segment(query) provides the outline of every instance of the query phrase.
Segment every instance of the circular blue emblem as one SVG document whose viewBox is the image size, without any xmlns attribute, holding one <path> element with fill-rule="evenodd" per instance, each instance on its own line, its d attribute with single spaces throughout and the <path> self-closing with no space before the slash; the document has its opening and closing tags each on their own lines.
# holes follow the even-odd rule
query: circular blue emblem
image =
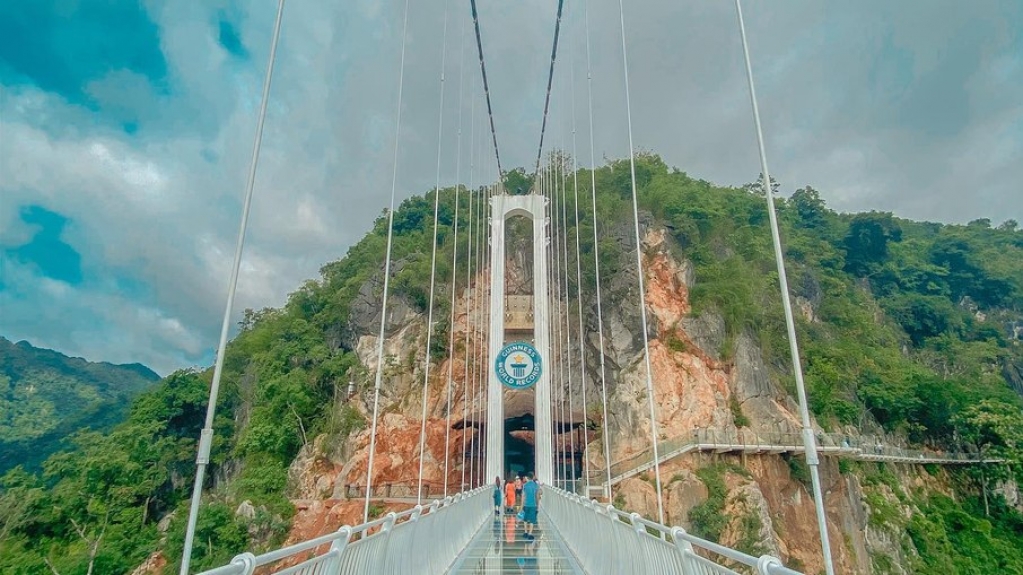
<svg viewBox="0 0 1023 575">
<path fill-rule="evenodd" d="M 495 363 L 496 375 L 503 385 L 513 389 L 527 389 L 537 382 L 542 371 L 542 362 L 539 352 L 531 345 L 524 342 L 513 342 L 505 346 L 497 356 Z"/>
</svg>

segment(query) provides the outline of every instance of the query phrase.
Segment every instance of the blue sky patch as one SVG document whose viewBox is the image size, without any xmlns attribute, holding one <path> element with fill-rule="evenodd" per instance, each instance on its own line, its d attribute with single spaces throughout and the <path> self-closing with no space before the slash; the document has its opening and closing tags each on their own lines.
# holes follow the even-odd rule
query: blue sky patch
<svg viewBox="0 0 1023 575">
<path fill-rule="evenodd" d="M 0 2 L 0 80 L 7 84 L 33 84 L 44 90 L 57 93 L 76 104 L 89 105 L 94 104 L 85 89 L 89 82 L 102 77 L 112 70 L 127 69 L 147 77 L 153 84 L 161 85 L 167 77 L 167 63 L 161 50 L 158 28 L 138 2 L 66 2 L 58 0 L 31 0 L 20 2 Z"/>
<path fill-rule="evenodd" d="M 248 51 L 242 42 L 240 35 L 236 26 L 228 17 L 226 13 L 222 12 L 218 15 L 218 42 L 231 54 L 242 59 L 247 60 L 249 56 Z"/>
<path fill-rule="evenodd" d="M 20 213 L 22 221 L 31 226 L 37 226 L 38 230 L 30 241 L 22 245 L 6 250 L 9 256 L 23 263 L 35 265 L 45 276 L 74 285 L 82 284 L 81 255 L 72 247 L 60 238 L 69 220 L 65 216 L 36 205 L 21 207 Z"/>
</svg>

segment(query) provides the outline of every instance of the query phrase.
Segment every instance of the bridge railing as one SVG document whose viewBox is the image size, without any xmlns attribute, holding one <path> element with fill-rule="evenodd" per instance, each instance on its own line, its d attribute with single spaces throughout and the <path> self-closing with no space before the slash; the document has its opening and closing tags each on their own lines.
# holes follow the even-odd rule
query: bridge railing
<svg viewBox="0 0 1023 575">
<path fill-rule="evenodd" d="M 553 488 L 545 488 L 541 505 L 560 533 L 565 543 L 590 575 L 616 575 L 620 573 L 649 573 L 687 575 L 739 575 L 752 572 L 757 575 L 802 575 L 801 573 L 785 567 L 779 559 L 767 555 L 755 557 L 688 534 L 680 527 L 669 527 L 645 519 L 634 513 L 630 513 Z"/>
<path fill-rule="evenodd" d="M 344 526 L 333 533 L 260 555 L 243 553 L 235 557 L 226 565 L 202 572 L 198 575 L 252 575 L 259 567 L 261 574 L 294 575 L 354 574 L 395 575 L 410 573 L 440 573 L 448 569 L 491 512 L 491 488 L 487 486 L 436 501 L 427 506 L 418 506 L 399 513 L 390 513 L 383 517 L 355 526 Z"/>
</svg>

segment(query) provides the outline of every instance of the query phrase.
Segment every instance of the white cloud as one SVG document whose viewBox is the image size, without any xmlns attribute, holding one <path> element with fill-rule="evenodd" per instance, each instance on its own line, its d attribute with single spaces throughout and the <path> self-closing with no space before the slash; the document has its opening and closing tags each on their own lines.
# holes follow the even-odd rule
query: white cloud
<svg viewBox="0 0 1023 575">
<path fill-rule="evenodd" d="M 20 285 L 22 299 L 0 293 L 0 334 L 15 327 L 36 343 L 97 359 L 146 361 L 163 370 L 209 358 L 216 341 L 235 240 L 276 1 L 248 3 L 237 29 L 251 60 L 241 62 L 216 43 L 216 15 L 228 2 L 148 2 L 168 67 L 168 88 L 156 89 L 138 74 L 116 69 L 87 87 L 102 109 L 95 113 L 38 90 L 6 88 L 0 104 L 0 241 L 15 246 L 32 233 L 17 217 L 17 208 L 35 202 L 72 219 L 64 237 L 81 253 L 87 282 L 62 293 L 59 307 L 30 296 L 44 281 L 7 265 L 4 283 Z M 875 4 L 748 4 L 746 16 L 773 174 L 789 189 L 811 183 L 838 210 L 892 209 L 903 216 L 953 221 L 982 217 L 1023 219 L 1023 128 L 1020 124 L 1023 79 L 1019 56 L 1021 7 L 1010 0 L 975 6 Z M 282 304 L 286 295 L 363 235 L 389 201 L 403 2 L 362 1 L 355 3 L 287 3 L 236 308 Z M 752 181 L 759 173 L 734 14 L 728 4 L 664 0 L 626 8 L 636 144 L 697 176 L 728 185 Z M 556 8 L 549 1 L 481 3 L 484 46 L 504 167 L 533 166 Z M 434 186 L 443 5 L 412 2 L 410 13 L 398 179 L 399 199 Z M 462 181 L 469 181 L 469 151 L 489 160 L 490 142 L 484 119 L 475 39 L 464 4 L 448 0 L 442 183 L 454 182 L 460 75 L 462 71 Z M 596 157 L 621 156 L 627 149 L 617 3 L 591 5 Z M 574 62 L 579 163 L 587 164 L 586 90 L 580 4 L 567 4 L 548 141 L 570 146 L 570 72 Z M 966 65 L 965 127 L 949 135 L 926 135 L 903 118 L 905 97 L 933 107 L 945 102 L 919 87 L 922 74 Z M 899 85 L 900 62 L 886 52 L 885 38 L 914 61 L 914 77 Z M 130 276 L 142 286 L 137 293 L 123 293 L 113 276 Z M 874 86 L 871 75 L 879 63 L 896 88 Z M 115 124 L 139 117 L 139 133 L 129 137 Z M 476 102 L 476 147 L 470 151 L 470 102 Z"/>
</svg>

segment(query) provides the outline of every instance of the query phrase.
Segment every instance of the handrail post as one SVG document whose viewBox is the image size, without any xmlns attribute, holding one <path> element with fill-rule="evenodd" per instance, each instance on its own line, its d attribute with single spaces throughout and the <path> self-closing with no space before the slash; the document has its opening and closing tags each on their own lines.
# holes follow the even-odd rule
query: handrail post
<svg viewBox="0 0 1023 575">
<path fill-rule="evenodd" d="M 756 568 L 758 575 L 771 575 L 771 572 L 774 567 L 785 567 L 780 560 L 770 555 L 763 555 L 758 559 Z"/>
<path fill-rule="evenodd" d="M 339 574 L 344 554 L 351 540 L 352 530 L 351 526 L 344 525 L 337 530 L 338 534 L 343 534 L 343 537 L 340 536 L 332 542 L 329 552 L 335 554 L 333 561 L 331 563 L 331 567 L 328 572 Z"/>
<path fill-rule="evenodd" d="M 256 566 L 256 556 L 250 552 L 245 552 L 234 557 L 231 562 L 233 564 L 239 564 L 244 570 L 238 575 L 251 575 L 254 573 Z"/>
<path fill-rule="evenodd" d="M 692 544 L 685 538 L 686 532 L 682 527 L 674 527 L 671 532 L 672 538 L 679 553 L 682 570 L 683 575 L 695 575 L 695 567 L 690 558 L 691 554 L 695 554 Z"/>
</svg>

